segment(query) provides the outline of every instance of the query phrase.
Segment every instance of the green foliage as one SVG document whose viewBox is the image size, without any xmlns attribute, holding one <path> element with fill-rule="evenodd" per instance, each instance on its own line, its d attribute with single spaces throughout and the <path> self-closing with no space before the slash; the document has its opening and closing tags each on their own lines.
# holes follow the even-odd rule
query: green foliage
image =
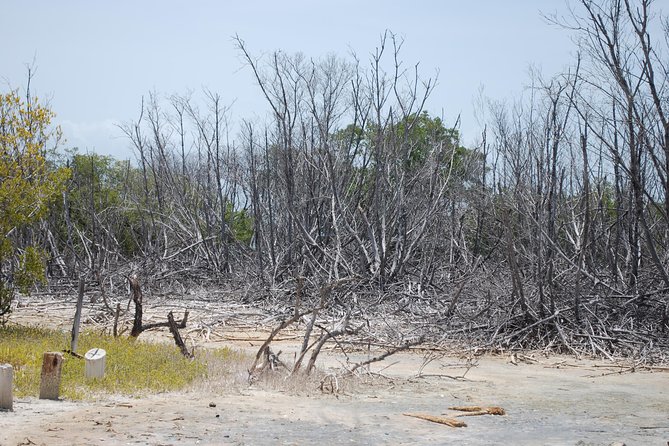
<svg viewBox="0 0 669 446">
<path fill-rule="evenodd" d="M 135 168 L 131 168 L 127 162 L 117 160 L 111 156 L 74 154 L 70 162 L 73 175 L 68 189 L 69 197 L 69 204 L 73 223 L 90 235 L 95 232 L 94 228 L 101 224 L 112 230 L 119 244 L 118 248 L 123 255 L 132 257 L 139 251 L 137 237 L 139 218 L 135 209 L 128 207 L 126 197 L 129 186 L 133 183 Z"/>
<path fill-rule="evenodd" d="M 419 115 L 413 113 L 401 121 L 395 126 L 395 131 L 400 143 L 406 145 L 408 151 L 407 162 L 407 167 L 414 168 L 422 165 L 433 151 L 442 152 L 449 152 L 453 148 L 460 149 L 460 147 L 456 147 L 459 136 L 458 130 L 451 128 L 446 128 L 439 117 L 431 118 L 426 110 Z M 455 156 L 456 160 L 460 154 L 456 152 Z"/>
<path fill-rule="evenodd" d="M 248 215 L 247 210 L 243 209 L 238 211 L 234 211 L 232 204 L 228 204 L 226 215 L 226 220 L 231 223 L 231 228 L 234 239 L 243 243 L 248 244 L 253 236 L 253 221 L 252 217 Z"/>
<path fill-rule="evenodd" d="M 28 293 L 31 286 L 37 283 L 46 284 L 45 265 L 45 260 L 47 255 L 45 251 L 41 249 L 30 246 L 26 248 L 25 252 L 19 255 L 19 268 L 15 275 L 15 284 L 22 293 Z"/>
<path fill-rule="evenodd" d="M 15 235 L 16 231 L 39 221 L 45 216 L 51 204 L 60 196 L 70 172 L 67 168 L 54 169 L 47 161 L 47 146 L 51 140 L 56 142 L 60 137 L 60 129 L 50 127 L 54 114 L 35 99 L 26 102 L 21 99 L 16 91 L 0 95 L 0 238 L 0 308 L 0 315 L 6 314 L 10 307 L 7 300 L 11 301 L 14 283 L 11 276 L 5 272 L 18 260 L 20 264 L 17 279 L 19 288 L 26 289 L 44 277 L 43 264 L 37 250 L 26 249 L 19 260 L 16 255 L 21 241 Z"/>
<path fill-rule="evenodd" d="M 30 104 L 23 103 L 16 92 L 0 95 L 0 233 L 5 235 L 15 228 L 37 221 L 44 216 L 50 203 L 60 195 L 65 181 L 69 176 L 69 169 L 50 169 L 46 159 L 46 144 L 49 139 L 58 136 L 60 129 L 51 130 L 50 125 L 54 114 L 35 100 Z"/>
<path fill-rule="evenodd" d="M 355 156 L 356 153 L 365 152 L 368 146 L 370 135 L 362 128 L 353 124 L 350 124 L 343 129 L 336 131 L 332 136 L 333 143 L 340 148 L 347 148 L 349 156 Z"/>
<path fill-rule="evenodd" d="M 124 188 L 124 173 L 126 165 L 110 156 L 105 156 L 94 154 L 87 155 L 75 154 L 71 161 L 73 187 L 70 192 L 72 202 L 79 204 L 73 207 L 83 214 L 88 209 L 89 203 L 93 205 L 94 210 L 98 212 L 121 204 L 121 194 Z M 81 215 L 82 220 L 89 217 Z"/>
<path fill-rule="evenodd" d="M 391 147 L 396 151 L 393 155 L 404 162 L 404 168 L 412 171 L 420 168 L 431 157 L 450 168 L 452 162 L 455 167 L 462 164 L 462 160 L 468 151 L 463 147 L 458 145 L 459 139 L 459 131 L 454 128 L 447 128 L 439 117 L 431 117 L 426 110 L 419 114 L 411 114 L 384 129 L 380 129 L 374 124 L 368 124 L 365 129 L 351 124 L 333 134 L 333 142 L 340 147 L 348 148 L 350 155 L 357 159 L 353 159 L 354 165 L 359 166 L 359 159 L 373 159 L 369 151 L 381 144 Z"/>
<path fill-rule="evenodd" d="M 459 145 L 459 131 L 454 128 L 447 128 L 439 117 L 431 117 L 426 110 L 419 114 L 413 113 L 381 130 L 375 123 L 368 124 L 364 129 L 352 124 L 332 134 L 332 140 L 335 146 L 348 153 L 349 161 L 353 164 L 354 173 L 347 189 L 347 194 L 354 194 L 364 191 L 363 195 L 372 190 L 377 163 L 393 163 L 399 169 L 391 172 L 388 180 L 392 182 L 395 176 L 402 176 L 406 174 L 416 174 L 429 165 L 437 168 L 443 177 L 462 182 L 467 179 L 467 170 L 465 161 L 472 156 L 473 152 Z"/>
<path fill-rule="evenodd" d="M 102 348 L 107 352 L 105 377 L 100 379 L 84 379 L 85 360 L 65 355 L 60 393 L 66 398 L 79 399 L 87 398 L 103 393 L 115 393 L 137 395 L 146 392 L 162 392 L 182 389 L 197 379 L 205 376 L 207 372 L 207 363 L 199 360 L 192 361 L 182 356 L 177 347 L 167 344 L 150 344 L 131 338 L 107 336 L 91 332 L 84 332 L 79 337 L 79 351 L 84 352 L 92 348 Z M 44 328 L 9 325 L 0 328 L 0 363 L 11 363 L 15 370 L 15 385 L 17 397 L 38 395 L 42 356 L 45 351 L 61 351 L 69 346 L 69 334 Z"/>
<path fill-rule="evenodd" d="M 600 194 L 600 201 L 599 206 L 601 206 L 601 210 L 608 220 L 612 222 L 617 220 L 618 216 L 618 205 L 615 198 L 616 194 L 614 185 L 605 180 L 603 180 L 597 187 Z"/>
</svg>

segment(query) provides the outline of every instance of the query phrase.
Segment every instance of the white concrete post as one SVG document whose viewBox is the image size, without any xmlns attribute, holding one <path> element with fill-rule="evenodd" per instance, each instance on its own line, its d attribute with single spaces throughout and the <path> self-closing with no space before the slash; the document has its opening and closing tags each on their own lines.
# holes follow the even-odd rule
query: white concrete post
<svg viewBox="0 0 669 446">
<path fill-rule="evenodd" d="M 105 372 L 106 358 L 106 350 L 95 348 L 90 350 L 84 355 L 85 361 L 85 378 L 100 378 L 104 377 Z"/>
<path fill-rule="evenodd" d="M 13 410 L 13 369 L 12 365 L 8 364 L 0 364 L 0 409 L 7 410 Z"/>
</svg>

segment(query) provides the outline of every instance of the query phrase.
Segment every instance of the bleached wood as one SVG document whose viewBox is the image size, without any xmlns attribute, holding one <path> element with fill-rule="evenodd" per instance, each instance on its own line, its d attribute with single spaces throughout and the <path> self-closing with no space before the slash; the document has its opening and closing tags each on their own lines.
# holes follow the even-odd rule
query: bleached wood
<svg viewBox="0 0 669 446">
<path fill-rule="evenodd" d="M 83 305 L 83 300 L 85 285 L 83 278 L 80 278 L 79 281 L 78 291 L 78 295 L 72 331 L 71 345 L 70 352 L 77 353 L 77 347 L 79 334 L 81 314 Z"/>
</svg>

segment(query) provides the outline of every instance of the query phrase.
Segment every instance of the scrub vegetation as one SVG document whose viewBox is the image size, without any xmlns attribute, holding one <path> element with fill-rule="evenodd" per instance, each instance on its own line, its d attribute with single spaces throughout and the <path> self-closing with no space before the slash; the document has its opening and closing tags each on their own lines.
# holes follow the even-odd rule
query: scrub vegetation
<svg viewBox="0 0 669 446">
<path fill-rule="evenodd" d="M 275 307 L 286 325 L 306 323 L 306 336 L 296 369 L 328 341 L 367 342 L 402 349 L 420 342 L 462 344 L 486 350 L 531 349 L 609 357 L 633 356 L 652 361 L 669 349 L 669 114 L 668 30 L 666 12 L 651 0 L 577 0 L 569 16 L 546 19 L 573 36 L 575 57 L 572 64 L 554 75 L 531 74 L 528 94 L 509 104 L 481 97 L 481 137 L 468 147 L 461 142 L 457 122 L 447 123 L 425 106 L 438 83 L 414 62 L 402 60 L 402 39 L 387 31 L 368 56 L 344 55 L 314 57 L 277 51 L 260 56 L 238 36 L 233 41 L 269 111 L 266 120 L 235 120 L 219 93 L 162 95 L 154 92 L 142 100 L 135 120 L 118 124 L 135 160 L 59 151 L 60 131 L 49 123 L 53 113 L 29 94 L 10 91 L 0 97 L 0 314 L 9 315 L 15 293 L 42 290 L 71 292 L 78 279 L 101 295 L 106 318 L 118 316 L 129 277 L 136 277 L 146 294 L 182 294 L 201 287 L 211 291 L 234 288 L 242 302 Z"/>
</svg>

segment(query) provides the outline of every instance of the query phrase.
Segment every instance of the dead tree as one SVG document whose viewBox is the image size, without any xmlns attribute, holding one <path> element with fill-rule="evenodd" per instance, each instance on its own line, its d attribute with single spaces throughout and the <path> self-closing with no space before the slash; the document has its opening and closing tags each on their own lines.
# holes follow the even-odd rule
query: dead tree
<svg viewBox="0 0 669 446">
<path fill-rule="evenodd" d="M 147 324 L 143 324 L 142 320 L 143 314 L 143 296 L 137 275 L 134 274 L 128 277 L 133 301 L 135 305 L 135 312 L 133 321 L 133 325 L 130 336 L 136 338 L 144 331 L 161 327 L 168 327 L 173 335 L 176 344 L 184 356 L 191 358 L 192 354 L 186 347 L 177 329 L 182 329 L 186 327 L 189 311 L 185 310 L 184 315 L 179 324 L 175 322 L 172 310 L 167 314 L 167 321 Z"/>
</svg>

